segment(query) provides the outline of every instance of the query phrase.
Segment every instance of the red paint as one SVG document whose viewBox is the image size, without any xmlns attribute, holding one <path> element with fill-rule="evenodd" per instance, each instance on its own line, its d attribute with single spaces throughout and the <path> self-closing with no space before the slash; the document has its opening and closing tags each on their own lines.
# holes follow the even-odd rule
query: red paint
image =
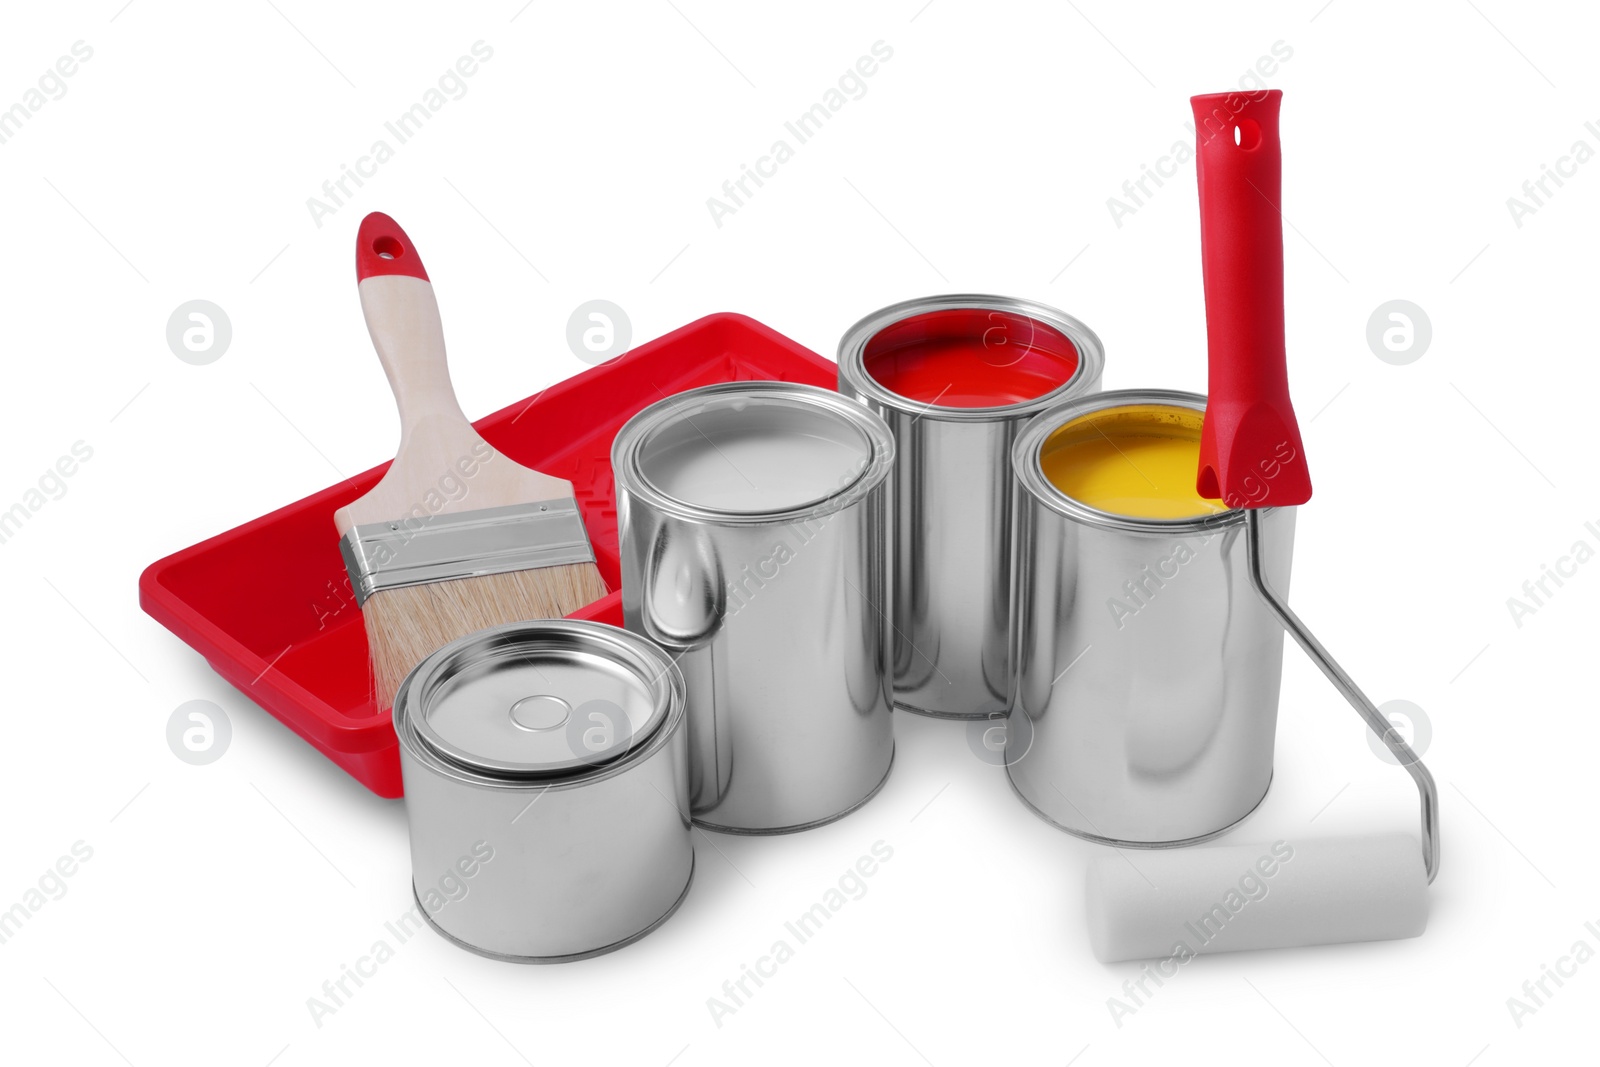
<svg viewBox="0 0 1600 1067">
<path fill-rule="evenodd" d="M 373 212 L 366 216 L 359 227 L 356 245 L 356 264 L 358 283 L 372 276 L 399 275 L 429 280 L 421 259 L 409 237 L 394 219 L 380 212 Z"/>
<path fill-rule="evenodd" d="M 942 407 L 973 408 L 1009 405 L 1034 399 L 1065 385 L 1077 370 L 1080 356 L 1071 340 L 1051 326 L 1020 314 L 973 308 L 926 312 L 894 323 L 875 334 L 865 346 L 863 362 L 867 373 L 888 390 L 914 401 Z"/>
<path fill-rule="evenodd" d="M 397 741 L 389 718 L 374 706 L 366 632 L 341 559 L 333 523 L 333 512 L 369 490 L 387 468 L 387 463 L 148 566 L 138 582 L 142 609 L 202 655 L 218 673 L 378 795 L 397 798 L 402 792 Z M 744 315 L 713 314 L 475 422 L 488 443 L 519 463 L 572 481 L 602 576 L 613 593 L 571 616 L 622 625 L 617 519 L 610 454 L 614 434 L 630 416 L 667 394 L 719 381 L 771 379 L 835 388 L 837 366 Z"/>
</svg>

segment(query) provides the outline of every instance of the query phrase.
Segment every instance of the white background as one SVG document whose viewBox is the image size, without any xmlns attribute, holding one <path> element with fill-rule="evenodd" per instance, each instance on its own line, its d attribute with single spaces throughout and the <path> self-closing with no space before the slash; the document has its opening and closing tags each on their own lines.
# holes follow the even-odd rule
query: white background
<svg viewBox="0 0 1600 1067">
<path fill-rule="evenodd" d="M 8 5 L 0 38 L 0 106 L 10 106 L 79 39 L 94 55 L 0 152 L 6 369 L 0 507 L 15 503 L 80 439 L 94 455 L 0 552 L 7 655 L 0 910 L 18 902 L 78 840 L 94 854 L 0 951 L 0 1053 L 8 1062 L 293 1064 L 366 1062 L 883 1063 L 1415 1062 L 1460 1065 L 1592 1059 L 1600 961 L 1585 965 L 1518 1027 L 1505 1003 L 1600 921 L 1595 835 L 1594 639 L 1600 563 L 1588 563 L 1518 628 L 1505 602 L 1600 522 L 1593 472 L 1595 246 L 1600 162 L 1586 163 L 1518 227 L 1505 202 L 1582 139 L 1600 149 L 1593 12 L 1506 2 L 1027 5 L 949 0 L 771 6 L 732 3 L 356 5 L 98 0 L 78 5 Z M 367 210 L 392 212 L 417 240 L 439 291 L 462 405 L 476 417 L 585 368 L 565 345 L 566 317 L 591 297 L 618 302 L 642 342 L 711 311 L 740 310 L 829 356 L 846 326 L 881 304 L 938 291 L 988 291 L 1041 299 L 1089 322 L 1107 344 L 1106 385 L 1204 389 L 1203 312 L 1192 163 L 1117 227 L 1105 202 L 1187 134 L 1189 94 L 1230 88 L 1280 40 L 1293 51 L 1266 82 L 1282 90 L 1290 371 L 1318 493 L 1300 516 L 1293 601 L 1373 696 L 1424 708 L 1444 804 L 1444 862 L 1422 940 L 1201 959 L 1117 1026 L 1106 1004 L 1138 966 L 1094 963 L 1082 919 L 1081 870 L 1096 850 L 1037 821 L 970 751 L 963 726 L 899 715 L 896 771 L 878 799 L 835 826 L 776 840 L 697 836 L 698 880 L 680 914 L 639 944 L 601 959 L 552 969 L 503 966 L 419 935 L 319 1028 L 306 1004 L 409 906 L 404 806 L 376 798 L 226 684 L 136 606 L 136 576 L 150 562 L 392 455 L 396 421 L 351 285 L 352 234 Z M 1415 827 L 1415 798 L 1407 777 L 1374 757 L 1353 714 L 1291 647 L 1272 795 L 1232 840 Z M 879 839 L 895 850 L 868 888 L 720 1028 L 707 1002 Z M 305 204 L 479 39 L 495 52 L 454 100 L 319 229 Z M 894 57 L 745 207 L 715 226 L 705 203 L 881 39 Z M 208 767 L 180 763 L 164 740 L 169 714 L 193 699 L 214 700 L 232 721 L 232 746 Z M 1416 302 L 1432 320 L 1432 346 L 1410 366 L 1382 363 L 1365 342 L 1368 315 L 1395 297 Z M 164 340 L 172 309 L 200 297 L 226 309 L 234 340 L 211 366 L 180 363 Z"/>
</svg>

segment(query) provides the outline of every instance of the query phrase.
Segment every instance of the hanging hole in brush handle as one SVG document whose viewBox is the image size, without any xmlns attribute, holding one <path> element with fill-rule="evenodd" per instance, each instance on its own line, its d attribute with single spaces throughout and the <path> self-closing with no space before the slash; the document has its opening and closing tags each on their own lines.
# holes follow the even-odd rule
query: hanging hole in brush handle
<svg viewBox="0 0 1600 1067">
<path fill-rule="evenodd" d="M 356 262 L 358 283 L 374 276 L 393 275 L 413 277 L 425 281 L 429 280 L 421 259 L 409 237 L 393 218 L 381 212 L 373 212 L 364 218 L 359 228 L 356 245 Z"/>
<path fill-rule="evenodd" d="M 1281 91 L 1193 96 L 1207 326 L 1209 384 L 1197 476 L 1199 494 L 1246 511 L 1248 572 L 1252 586 L 1282 625 L 1411 775 L 1420 797 L 1423 860 L 1429 884 L 1436 878 L 1440 854 L 1438 795 L 1434 779 L 1413 750 L 1393 732 L 1386 718 L 1265 580 L 1262 508 L 1305 504 L 1312 492 L 1301 436 L 1288 391 L 1284 325 L 1280 146 L 1278 125 Z"/>
</svg>

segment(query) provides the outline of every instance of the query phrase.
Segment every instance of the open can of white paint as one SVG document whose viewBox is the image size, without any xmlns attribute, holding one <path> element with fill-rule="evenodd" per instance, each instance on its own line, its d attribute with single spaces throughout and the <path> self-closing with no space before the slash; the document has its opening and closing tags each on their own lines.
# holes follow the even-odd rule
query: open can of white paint
<svg viewBox="0 0 1600 1067">
<path fill-rule="evenodd" d="M 626 423 L 614 443 L 625 624 L 665 648 L 684 673 L 687 690 L 692 817 L 701 826 L 726 832 L 760 834 L 801 830 L 840 818 L 867 801 L 887 778 L 893 755 L 889 655 L 890 516 L 886 485 L 896 449 L 881 418 L 828 390 L 779 382 L 734 382 L 697 388 L 659 401 Z"/>
</svg>

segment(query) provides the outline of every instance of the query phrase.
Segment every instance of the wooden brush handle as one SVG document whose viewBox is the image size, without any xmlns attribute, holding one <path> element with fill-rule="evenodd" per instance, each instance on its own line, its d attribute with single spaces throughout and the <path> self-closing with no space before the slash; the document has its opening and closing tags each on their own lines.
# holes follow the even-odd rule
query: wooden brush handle
<svg viewBox="0 0 1600 1067">
<path fill-rule="evenodd" d="M 442 326 L 434 290 L 413 243 L 396 222 L 380 212 L 365 217 L 356 236 L 358 289 L 368 330 L 395 397 L 401 419 L 401 441 L 394 463 L 375 487 L 364 496 L 336 512 L 335 521 L 341 536 L 357 525 L 394 521 L 408 516 L 447 514 L 573 496 L 571 483 L 520 466 L 494 450 L 480 436 L 460 408 L 449 377 Z"/>
<path fill-rule="evenodd" d="M 372 235 L 389 227 L 403 239 L 403 232 L 387 216 L 374 213 L 363 222 L 358 240 L 357 272 L 358 289 L 368 330 L 397 402 L 404 432 L 432 418 L 471 428 L 456 399 L 448 373 L 445 343 L 436 298 L 421 262 L 407 240 L 403 244 L 388 234 Z M 374 244 L 396 249 L 391 260 L 372 253 Z"/>
</svg>

